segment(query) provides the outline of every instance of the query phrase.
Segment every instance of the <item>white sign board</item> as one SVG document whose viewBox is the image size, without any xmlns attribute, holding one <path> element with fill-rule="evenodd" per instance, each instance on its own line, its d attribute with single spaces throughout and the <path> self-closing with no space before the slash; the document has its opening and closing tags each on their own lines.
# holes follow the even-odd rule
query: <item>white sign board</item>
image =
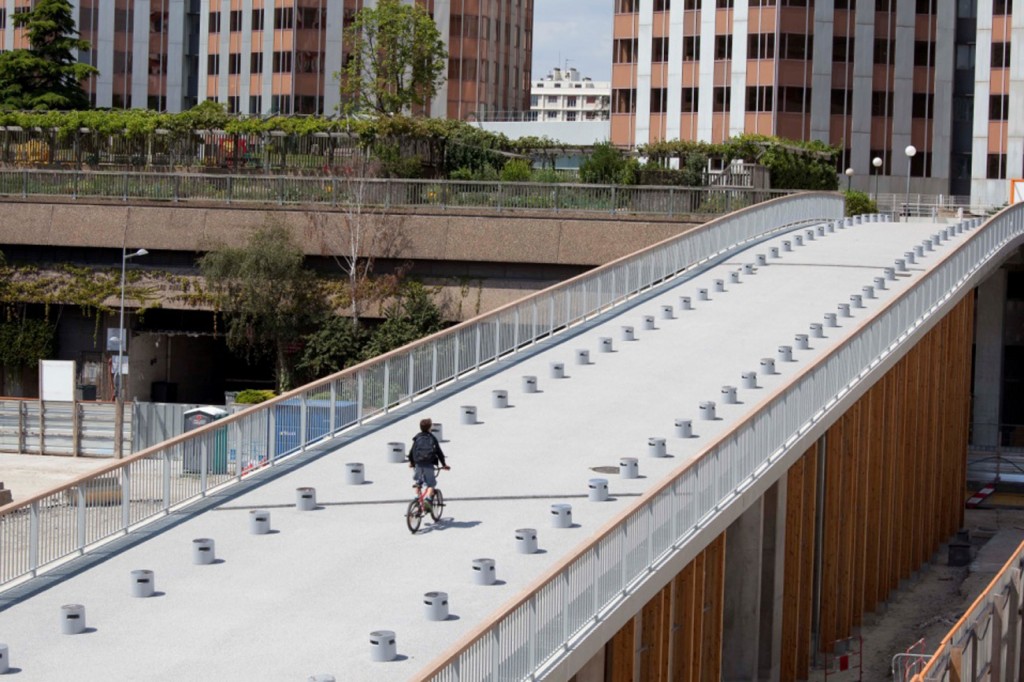
<svg viewBox="0 0 1024 682">
<path fill-rule="evenodd" d="M 73 401 L 75 397 L 75 361 L 49 360 L 40 360 L 40 399 L 46 401 Z"/>
</svg>

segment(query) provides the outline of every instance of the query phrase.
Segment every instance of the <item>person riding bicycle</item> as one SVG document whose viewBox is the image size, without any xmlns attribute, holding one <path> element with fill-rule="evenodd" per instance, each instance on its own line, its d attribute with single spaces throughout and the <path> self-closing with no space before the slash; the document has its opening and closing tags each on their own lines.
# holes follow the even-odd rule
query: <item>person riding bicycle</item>
<svg viewBox="0 0 1024 682">
<path fill-rule="evenodd" d="M 419 491 L 422 486 L 426 486 L 424 501 L 429 505 L 436 485 L 435 468 L 439 463 L 443 470 L 451 470 L 446 463 L 445 456 L 436 437 L 431 433 L 432 419 L 426 418 L 419 421 L 420 431 L 414 436 L 408 455 L 409 467 L 414 469 L 414 489 Z"/>
</svg>

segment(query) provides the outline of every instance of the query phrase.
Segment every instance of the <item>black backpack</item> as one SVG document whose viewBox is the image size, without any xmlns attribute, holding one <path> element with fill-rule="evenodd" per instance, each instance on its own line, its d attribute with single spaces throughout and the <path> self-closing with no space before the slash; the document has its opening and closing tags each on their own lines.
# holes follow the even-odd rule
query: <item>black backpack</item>
<svg viewBox="0 0 1024 682">
<path fill-rule="evenodd" d="M 428 433 L 420 433 L 414 437 L 411 451 L 413 461 L 416 465 L 423 466 L 432 464 L 437 461 L 435 453 L 436 445 L 435 437 Z"/>
</svg>

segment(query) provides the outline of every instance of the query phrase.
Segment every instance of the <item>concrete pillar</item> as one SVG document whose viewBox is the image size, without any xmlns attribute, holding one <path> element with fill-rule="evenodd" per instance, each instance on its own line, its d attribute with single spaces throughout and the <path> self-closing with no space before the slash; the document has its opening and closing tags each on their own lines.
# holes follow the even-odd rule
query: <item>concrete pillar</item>
<svg viewBox="0 0 1024 682">
<path fill-rule="evenodd" d="M 779 680 L 781 676 L 781 658 L 783 623 L 785 562 L 787 476 L 782 476 L 779 481 L 766 491 L 763 498 L 762 574 L 760 606 L 760 629 L 758 643 L 758 680 Z"/>
<path fill-rule="evenodd" d="M 972 445 L 994 447 L 999 445 L 999 429 L 1003 368 L 1004 323 L 1006 299 L 1007 273 L 1005 269 L 999 269 L 979 286 L 976 307 L 974 383 L 973 390 Z"/>
<path fill-rule="evenodd" d="M 727 682 L 758 679 L 761 596 L 761 583 L 765 567 L 762 561 L 763 529 L 763 496 L 729 526 L 726 532 L 726 550 L 723 618 L 722 657 L 722 680 Z"/>
</svg>

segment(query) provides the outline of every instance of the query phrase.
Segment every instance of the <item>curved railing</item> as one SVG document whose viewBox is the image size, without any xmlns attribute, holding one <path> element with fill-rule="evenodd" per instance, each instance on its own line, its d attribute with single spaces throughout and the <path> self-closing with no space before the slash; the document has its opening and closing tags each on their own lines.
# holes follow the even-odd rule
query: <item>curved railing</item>
<svg viewBox="0 0 1024 682">
<path fill-rule="evenodd" d="M 119 535 L 278 460 L 428 392 L 624 302 L 655 285 L 750 242 L 793 226 L 840 217 L 844 206 L 839 194 L 805 193 L 749 207 L 412 344 L 116 462 L 58 488 L 0 508 L 0 589 Z"/>
<path fill-rule="evenodd" d="M 555 565 L 518 599 L 465 638 L 426 670 L 422 677 L 440 682 L 466 682 L 495 679 L 535 679 L 554 669 L 577 643 L 599 626 L 604 616 L 623 603 L 731 502 L 765 476 L 778 476 L 785 466 L 772 466 L 807 448 L 802 438 L 845 408 L 845 403 L 872 379 L 873 371 L 899 355 L 927 328 L 997 265 L 1000 258 L 1021 242 L 1024 231 L 1024 205 L 1007 209 L 980 228 L 980 218 L 957 225 L 957 231 L 972 230 L 967 238 L 917 281 L 854 331 L 853 335 L 754 408 L 748 418 L 717 438 L 692 461 L 615 518 L 570 557 Z"/>
</svg>

